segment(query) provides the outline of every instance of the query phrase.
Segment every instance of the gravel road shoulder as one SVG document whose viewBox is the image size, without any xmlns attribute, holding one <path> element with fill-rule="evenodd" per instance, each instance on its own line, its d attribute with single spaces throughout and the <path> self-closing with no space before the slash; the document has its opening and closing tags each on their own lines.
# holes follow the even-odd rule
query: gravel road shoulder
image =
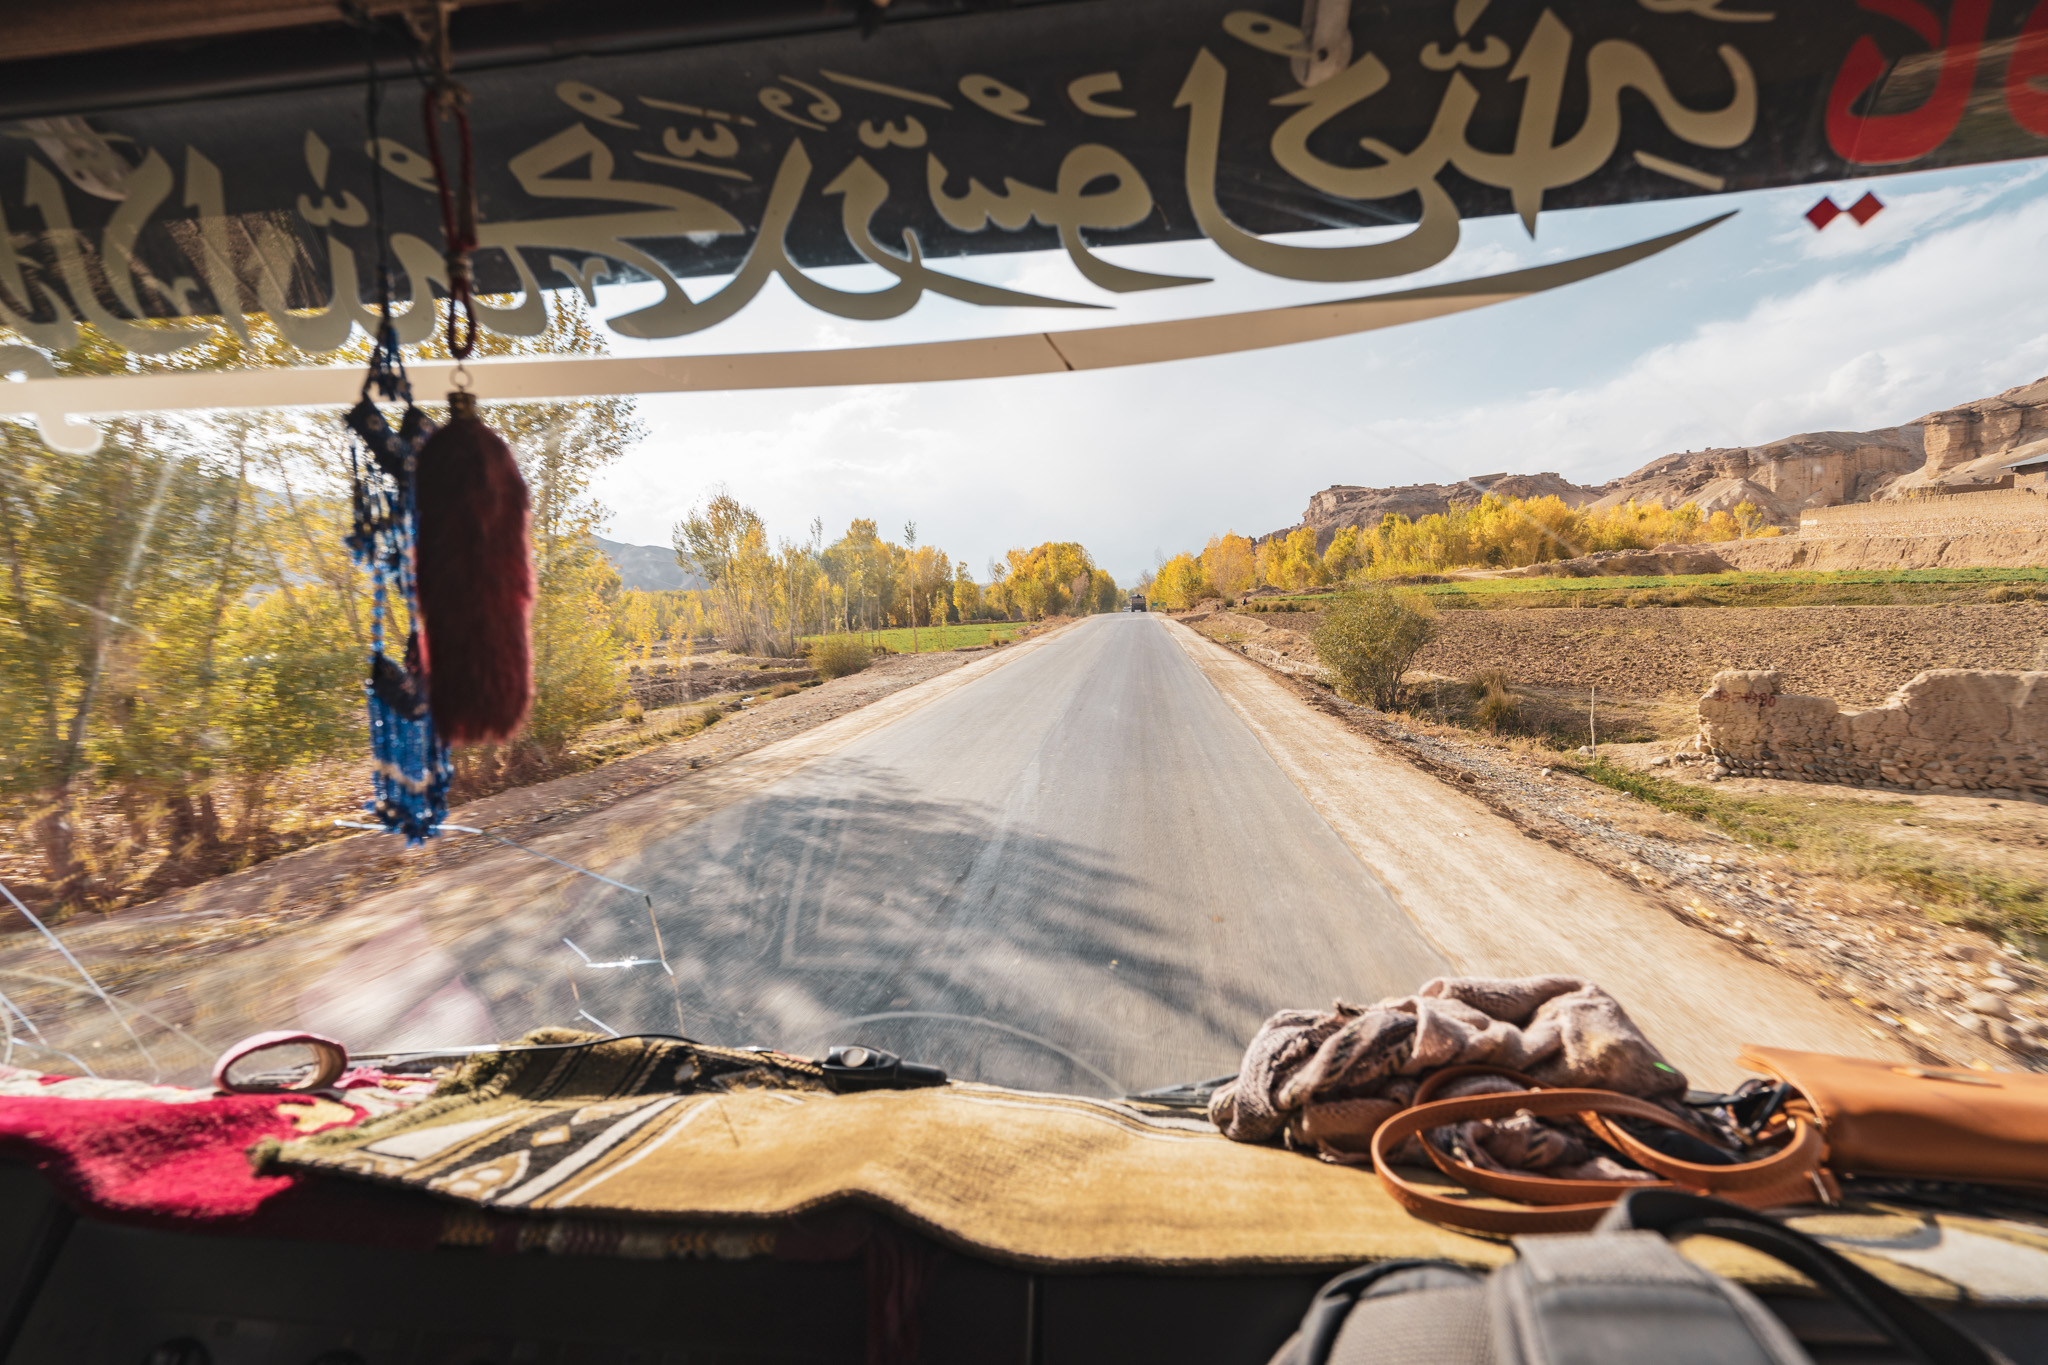
<svg viewBox="0 0 2048 1365">
<path fill-rule="evenodd" d="M 1313 804 L 1461 971 L 1491 976 L 1565 972 L 1594 979 L 1612 991 L 1679 1065 L 1702 1084 L 1732 1084 L 1742 1076 L 1733 1059 L 1742 1044 L 1752 1042 L 1839 1053 L 1918 1056 L 1919 1050 L 1732 943 L 1700 933 L 1658 897 L 1579 857 L 1568 826 L 1527 826 L 1479 796 L 1475 781 L 1444 782 L 1418 764 L 1412 752 L 1369 729 L 1326 691 L 1268 669 L 1176 623 L 1175 637 Z"/>
<path fill-rule="evenodd" d="M 1461 729 L 1351 705 L 1322 686 L 1312 647 L 1295 631 L 1232 612 L 1186 621 L 1282 678 L 1303 704 L 1338 718 L 1347 728 L 1490 807 L 1498 816 L 1635 889 L 1696 935 L 1708 935 L 1859 1015 L 1868 1034 L 1896 1041 L 1923 1061 L 1988 1068 L 2048 1069 L 2048 972 L 2024 954 L 1962 925 L 1940 922 L 1900 894 L 1731 837 L 1709 824 L 1676 815 L 1552 765 L 1555 757 L 1538 744 L 1490 740 Z M 1962 826 L 2003 839 L 1990 846 L 2008 871 L 2048 843 L 2048 810 L 1982 800 L 1733 778 L 1718 785 L 1721 792 L 1798 804 L 1868 802 L 1903 808 L 1892 837 L 1940 838 L 1943 826 Z M 1610 762 L 1643 769 L 1674 746 L 1667 741 L 1602 749 Z M 1666 769 L 1664 781 L 1700 780 Z"/>
</svg>

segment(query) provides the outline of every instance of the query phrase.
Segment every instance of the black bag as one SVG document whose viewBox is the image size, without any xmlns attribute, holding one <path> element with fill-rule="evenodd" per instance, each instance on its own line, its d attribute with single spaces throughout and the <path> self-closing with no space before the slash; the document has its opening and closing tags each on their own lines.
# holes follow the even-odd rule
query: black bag
<svg viewBox="0 0 2048 1365">
<path fill-rule="evenodd" d="M 1748 1209 L 1681 1191 L 1637 1190 L 1623 1198 L 1592 1233 L 1516 1237 L 1518 1260 L 1487 1275 L 1444 1261 L 1394 1261 L 1354 1270 L 1324 1285 L 1296 1333 L 1275 1356 L 1272 1365 L 1779 1365 L 1811 1365 L 1811 1358 L 1778 1319 L 1747 1290 L 1685 1260 L 1668 1240 L 1700 1233 L 1743 1243 L 1794 1268 L 1898 1345 L 1905 1358 L 1929 1365 L 2003 1365 L 2006 1358 L 1821 1244 Z"/>
</svg>

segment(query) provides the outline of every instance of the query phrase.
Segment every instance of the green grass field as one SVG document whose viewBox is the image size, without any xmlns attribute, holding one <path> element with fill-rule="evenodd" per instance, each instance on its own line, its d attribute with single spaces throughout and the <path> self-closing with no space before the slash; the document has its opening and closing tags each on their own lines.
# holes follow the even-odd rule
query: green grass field
<svg viewBox="0 0 2048 1365">
<path fill-rule="evenodd" d="M 2033 591 L 2039 600 L 2048 601 L 2048 568 L 1959 568 L 1886 571 L 1754 572 L 1672 576 L 1476 579 L 1415 587 L 1441 609 L 1558 606 L 1684 606 L 1925 605 L 1984 601 L 1989 591 L 2004 586 Z M 1336 594 L 1328 591 L 1264 600 L 1271 603 L 1300 603 L 1299 610 L 1311 610 Z M 1668 600 L 1684 593 L 1684 601 Z"/>
<path fill-rule="evenodd" d="M 920 628 L 916 632 L 915 652 L 932 652 L 990 643 L 992 638 L 1013 639 L 1026 628 L 1023 623 L 985 622 Z M 878 643 L 895 653 L 913 653 L 913 632 L 908 628 L 856 633 L 858 637 L 872 643 Z"/>
</svg>

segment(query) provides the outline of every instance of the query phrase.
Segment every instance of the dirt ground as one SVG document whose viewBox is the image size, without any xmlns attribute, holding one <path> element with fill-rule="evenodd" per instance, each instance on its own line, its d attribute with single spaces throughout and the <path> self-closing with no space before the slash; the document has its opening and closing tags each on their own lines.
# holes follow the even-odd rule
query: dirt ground
<svg viewBox="0 0 2048 1365">
<path fill-rule="evenodd" d="M 1515 682 L 1548 687 L 1588 688 L 1641 697 L 1701 695 L 1715 672 L 1727 668 L 1783 670 L 1787 691 L 1830 697 L 1847 706 L 1876 705 L 1922 670 L 1947 667 L 2022 669 L 2048 667 L 2048 605 L 2015 603 L 2003 605 L 1495 610 L 1458 610 L 1439 615 L 1440 637 L 1417 658 L 1416 668 L 1462 678 L 1486 668 L 1503 668 Z M 1285 619 L 1290 629 L 1313 630 L 1311 615 Z"/>
<path fill-rule="evenodd" d="M 1731 836 L 1708 820 L 1688 818 L 1571 771 L 1592 761 L 1575 750 L 1563 753 L 1539 736 L 1486 734 L 1433 719 L 1427 706 L 1408 716 L 1345 703 L 1320 682 L 1313 649 L 1288 617 L 1285 628 L 1239 614 L 1217 613 L 1181 618 L 1284 677 L 1296 695 L 1516 821 L 1526 830 L 1657 896 L 1672 915 L 1864 1012 L 1871 1033 L 1909 1046 L 1932 1062 L 2048 1070 L 2048 965 L 1969 926 L 1969 914 L 1909 895 L 1860 869 L 1933 868 L 1950 882 L 2029 876 L 2048 883 L 2048 805 L 1740 778 L 1714 783 L 1712 795 L 1739 803 L 1750 826 L 1792 821 L 1838 833 L 1793 852 Z M 1642 699 L 1635 704 L 1655 740 L 1602 747 L 1605 762 L 1644 775 L 1676 746 L 1671 704 Z M 1458 612 L 1448 617 L 1534 617 L 1532 625 L 1593 612 Z M 1657 781 L 1707 787 L 1704 776 L 1659 767 Z M 1679 616 L 1676 610 L 1629 611 L 1629 618 Z M 2005 643 L 1979 622 L 1987 650 Z M 1939 638 L 1932 623 L 1920 623 L 1918 639 Z M 1535 671 L 1498 662 L 1520 679 Z M 1841 613 L 1922 609 L 1856 608 Z M 1781 615 L 1836 609 L 1785 609 Z"/>
<path fill-rule="evenodd" d="M 815 671 L 802 665 L 801 660 L 775 659 L 719 653 L 702 657 L 666 658 L 628 664 L 626 682 L 633 698 L 647 709 L 672 706 L 725 693 L 785 682 L 803 682 L 817 677 Z"/>
</svg>

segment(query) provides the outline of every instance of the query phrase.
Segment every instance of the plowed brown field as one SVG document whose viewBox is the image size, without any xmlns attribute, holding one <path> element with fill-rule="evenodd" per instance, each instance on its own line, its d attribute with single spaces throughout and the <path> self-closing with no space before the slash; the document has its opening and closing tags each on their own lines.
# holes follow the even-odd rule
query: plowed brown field
<svg viewBox="0 0 2048 1365">
<path fill-rule="evenodd" d="M 2048 607 L 2032 604 L 1942 606 L 1459 610 L 1441 614 L 1439 638 L 1415 662 L 1419 669 L 1462 677 L 1484 668 L 1502 668 L 1517 682 L 1554 687 L 1594 687 L 1634 696 L 1698 696 L 1720 668 L 1777 668 L 1785 672 L 1785 690 L 1831 697 L 1844 704 L 1873 705 L 1924 669 L 1947 667 L 2007 669 L 2048 668 Z M 1287 623 L 1293 629 L 1312 629 L 1312 618 L 1305 614 Z"/>
</svg>

